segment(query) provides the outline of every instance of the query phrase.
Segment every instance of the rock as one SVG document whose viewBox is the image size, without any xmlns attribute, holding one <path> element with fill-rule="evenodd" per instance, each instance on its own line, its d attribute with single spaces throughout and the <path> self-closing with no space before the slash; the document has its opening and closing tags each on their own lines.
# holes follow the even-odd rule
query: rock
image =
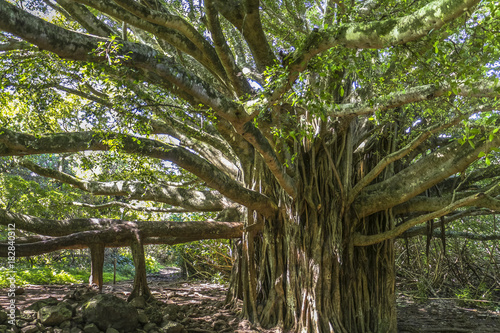
<svg viewBox="0 0 500 333">
<path fill-rule="evenodd" d="M 67 320 L 70 320 L 73 314 L 73 309 L 65 303 L 59 303 L 56 305 L 50 305 L 42 307 L 38 311 L 38 318 L 42 324 L 49 326 L 56 326 Z"/>
<path fill-rule="evenodd" d="M 83 330 L 86 333 L 99 333 L 100 331 L 98 327 L 93 323 L 92 323 L 85 325 L 85 326 Z"/>
<path fill-rule="evenodd" d="M 11 326 L 10 329 L 12 331 L 6 331 L 10 333 L 11 332 L 16 333 L 21 332 L 19 328 L 16 326 Z"/>
<path fill-rule="evenodd" d="M 15 322 L 15 326 L 19 327 L 17 328 L 22 328 L 28 325 L 28 322 L 22 319 L 16 319 Z"/>
<path fill-rule="evenodd" d="M 212 327 L 217 331 L 221 331 L 223 329 L 227 326 L 226 322 L 223 320 L 218 320 L 212 323 Z"/>
<path fill-rule="evenodd" d="M 67 299 L 78 301 L 86 301 L 98 294 L 97 293 L 97 292 L 87 287 L 78 287 L 78 288 L 74 290 L 69 292 L 65 297 Z"/>
<path fill-rule="evenodd" d="M 139 308 L 144 309 L 146 306 L 146 302 L 144 297 L 143 296 L 140 296 L 136 297 L 129 302 L 129 304 L 135 307 L 135 308 Z"/>
<path fill-rule="evenodd" d="M 0 311 L 0 324 L 2 324 L 6 322 L 7 322 L 8 316 L 8 314 L 4 311 Z"/>
<path fill-rule="evenodd" d="M 71 321 L 69 320 L 67 320 L 63 322 L 58 326 L 63 329 L 66 328 L 71 328 Z"/>
<path fill-rule="evenodd" d="M 82 333 L 85 332 L 81 329 L 77 327 L 73 327 L 70 331 L 70 333 Z"/>
<path fill-rule="evenodd" d="M 83 318 L 89 323 L 93 323 L 100 329 L 104 331 L 111 327 L 116 329 L 121 332 L 127 332 L 135 330 L 138 325 L 138 312 L 133 306 L 121 299 L 111 294 L 98 294 L 89 300 L 82 306 Z"/>
<path fill-rule="evenodd" d="M 145 325 L 143 329 L 147 332 L 151 332 L 150 331 L 157 328 L 157 325 L 155 323 L 151 323 L 151 322 Z"/>
<path fill-rule="evenodd" d="M 19 319 L 27 320 L 25 321 L 31 322 L 37 319 L 37 311 L 33 310 L 24 310 L 19 317 L 21 318 Z"/>
<path fill-rule="evenodd" d="M 165 321 L 167 322 L 163 322 L 161 328 L 161 332 L 168 333 L 183 333 L 184 331 L 184 326 L 176 322 L 172 321 Z"/>
<path fill-rule="evenodd" d="M 71 306 L 72 308 L 76 310 L 76 309 L 79 305 L 77 301 L 70 299 L 64 299 L 62 302 L 67 304 Z"/>
<path fill-rule="evenodd" d="M 177 319 L 177 315 L 181 307 L 176 304 L 169 304 L 164 308 L 164 312 L 166 316 L 168 316 L 169 317 L 164 319 L 168 320 L 172 320 L 173 321 Z"/>
<path fill-rule="evenodd" d="M 56 298 L 52 297 L 48 297 L 50 298 L 40 300 L 35 302 L 31 305 L 26 308 L 27 310 L 31 310 L 38 311 L 43 307 L 51 305 L 57 305 L 59 302 Z"/>
<path fill-rule="evenodd" d="M 147 316 L 150 322 L 152 322 L 156 324 L 160 324 L 163 320 L 163 316 L 162 309 L 159 307 L 155 305 L 150 305 L 152 306 L 148 306 L 145 310 L 145 313 Z"/>
<path fill-rule="evenodd" d="M 139 323 L 143 324 L 143 325 L 149 322 L 148 316 L 145 314 L 144 310 L 138 310 L 138 319 Z"/>
<path fill-rule="evenodd" d="M 25 293 L 25 289 L 20 287 L 18 288 L 16 288 L 14 292 L 15 295 L 23 295 Z"/>
<path fill-rule="evenodd" d="M 110 327 L 110 328 L 107 329 L 105 333 L 120 333 L 119 331 L 115 329 Z"/>
<path fill-rule="evenodd" d="M 22 333 L 33 333 L 38 332 L 38 327 L 35 325 L 30 325 L 23 327 L 21 330 Z"/>
<path fill-rule="evenodd" d="M 41 323 L 38 321 L 34 322 L 37 323 L 34 325 L 36 325 L 39 331 L 44 332 L 46 331 L 46 326 Z"/>
</svg>

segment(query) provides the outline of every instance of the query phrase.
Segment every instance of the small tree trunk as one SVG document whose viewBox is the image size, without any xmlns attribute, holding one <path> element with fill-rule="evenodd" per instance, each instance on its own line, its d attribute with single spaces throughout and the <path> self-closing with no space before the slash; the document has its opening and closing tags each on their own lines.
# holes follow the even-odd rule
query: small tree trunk
<svg viewBox="0 0 500 333">
<path fill-rule="evenodd" d="M 128 302 L 129 301 L 139 296 L 143 296 L 147 301 L 153 297 L 147 283 L 147 279 L 144 248 L 142 242 L 138 236 L 137 238 L 133 240 L 131 244 L 131 248 L 135 269 L 134 285 L 133 290 L 128 298 Z"/>
<path fill-rule="evenodd" d="M 113 283 L 115 286 L 116 282 L 116 276 L 117 260 L 117 255 L 116 250 L 114 254 L 113 269 Z"/>
<path fill-rule="evenodd" d="M 91 274 L 89 280 L 89 285 L 97 285 L 99 289 L 99 292 L 102 292 L 103 282 L 103 275 L 104 255 L 104 251 L 105 247 L 103 243 L 94 243 L 89 245 L 91 256 Z"/>
</svg>

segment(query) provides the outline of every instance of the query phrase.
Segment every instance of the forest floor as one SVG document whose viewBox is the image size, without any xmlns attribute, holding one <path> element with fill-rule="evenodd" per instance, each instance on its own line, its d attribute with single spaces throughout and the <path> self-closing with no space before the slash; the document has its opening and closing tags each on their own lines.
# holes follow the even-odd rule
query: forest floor
<svg viewBox="0 0 500 333">
<path fill-rule="evenodd" d="M 226 289 L 223 285 L 182 280 L 177 269 L 164 269 L 158 274 L 148 277 L 150 287 L 156 299 L 167 304 L 178 304 L 177 321 L 184 325 L 188 333 L 231 332 L 249 333 L 254 332 L 264 332 L 269 333 L 278 331 L 260 329 L 239 318 L 239 309 L 230 308 L 225 306 L 224 302 Z M 474 308 L 462 306 L 452 299 L 429 299 L 422 302 L 404 294 L 398 294 L 397 304 L 398 318 L 398 332 L 478 332 L 487 333 L 500 332 L 500 313 L 483 308 Z M 16 304 L 17 308 L 23 308 L 38 300 L 50 297 L 54 297 L 60 300 L 67 294 L 82 285 L 29 285 L 24 288 L 24 294 L 16 296 Z M 108 293 L 113 293 L 124 300 L 132 289 L 132 281 L 126 281 L 115 284 L 104 285 L 103 292 Z M 9 300 L 6 293 L 4 289 L 0 293 L 0 305 L 5 308 L 8 304 Z"/>
</svg>

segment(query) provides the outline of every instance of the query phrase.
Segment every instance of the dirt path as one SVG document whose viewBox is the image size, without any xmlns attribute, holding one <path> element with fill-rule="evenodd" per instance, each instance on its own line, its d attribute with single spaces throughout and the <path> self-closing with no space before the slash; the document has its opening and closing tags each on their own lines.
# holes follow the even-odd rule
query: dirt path
<svg viewBox="0 0 500 333">
<path fill-rule="evenodd" d="M 240 320 L 238 316 L 239 309 L 229 309 L 224 306 L 226 287 L 216 284 L 187 281 L 180 278 L 180 273 L 176 268 L 163 269 L 159 274 L 148 277 L 150 287 L 156 299 L 167 304 L 178 304 L 178 309 L 175 320 L 183 324 L 188 333 L 232 332 L 248 333 L 255 332 L 277 332 L 277 330 L 265 330 L 254 327 L 247 321 Z M 500 312 L 495 312 L 485 309 L 475 309 L 458 306 L 454 300 L 429 300 L 424 303 L 420 303 L 407 296 L 400 294 L 397 301 L 398 321 L 399 332 L 476 332 L 487 333 L 500 332 Z M 16 305 L 20 308 L 27 306 L 40 299 L 54 297 L 60 300 L 71 291 L 83 285 L 31 285 L 24 288 L 24 293 L 16 296 Z M 106 293 L 113 293 L 125 300 L 132 289 L 132 281 L 126 281 L 115 284 L 106 284 L 102 290 Z M 0 298 L 0 306 L 7 307 L 9 300 L 5 290 L 1 291 Z"/>
</svg>

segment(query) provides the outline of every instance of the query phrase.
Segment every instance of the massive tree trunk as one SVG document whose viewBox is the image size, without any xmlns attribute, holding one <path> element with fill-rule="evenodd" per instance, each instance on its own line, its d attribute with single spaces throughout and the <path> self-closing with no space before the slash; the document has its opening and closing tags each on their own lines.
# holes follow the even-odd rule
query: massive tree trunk
<svg viewBox="0 0 500 333">
<path fill-rule="evenodd" d="M 376 213 L 364 218 L 359 218 L 356 212 L 349 204 L 346 194 L 351 185 L 356 183 L 363 174 L 378 162 L 379 157 L 371 155 L 354 161 L 350 143 L 351 135 L 347 133 L 339 142 L 327 145 L 323 140 L 302 148 L 298 153 L 297 171 L 302 180 L 296 199 L 292 202 L 276 185 L 271 176 L 264 173 L 256 174 L 256 183 L 269 184 L 262 190 L 282 204 L 277 216 L 266 219 L 250 212 L 241 247 L 234 271 L 242 276 L 233 278 L 229 294 L 234 299 L 242 296 L 244 303 L 243 313 L 248 318 L 265 327 L 277 325 L 299 332 L 396 332 L 394 249 L 392 239 L 373 245 L 361 247 L 354 246 L 354 233 L 369 234 L 381 233 L 394 227 L 394 219 L 390 210 Z M 380 151 L 391 152 L 391 140 L 379 140 Z M 251 225 L 261 223 L 259 219 L 265 219 L 262 233 L 254 230 Z M 390 169 L 376 180 L 381 180 L 393 174 Z"/>
</svg>

